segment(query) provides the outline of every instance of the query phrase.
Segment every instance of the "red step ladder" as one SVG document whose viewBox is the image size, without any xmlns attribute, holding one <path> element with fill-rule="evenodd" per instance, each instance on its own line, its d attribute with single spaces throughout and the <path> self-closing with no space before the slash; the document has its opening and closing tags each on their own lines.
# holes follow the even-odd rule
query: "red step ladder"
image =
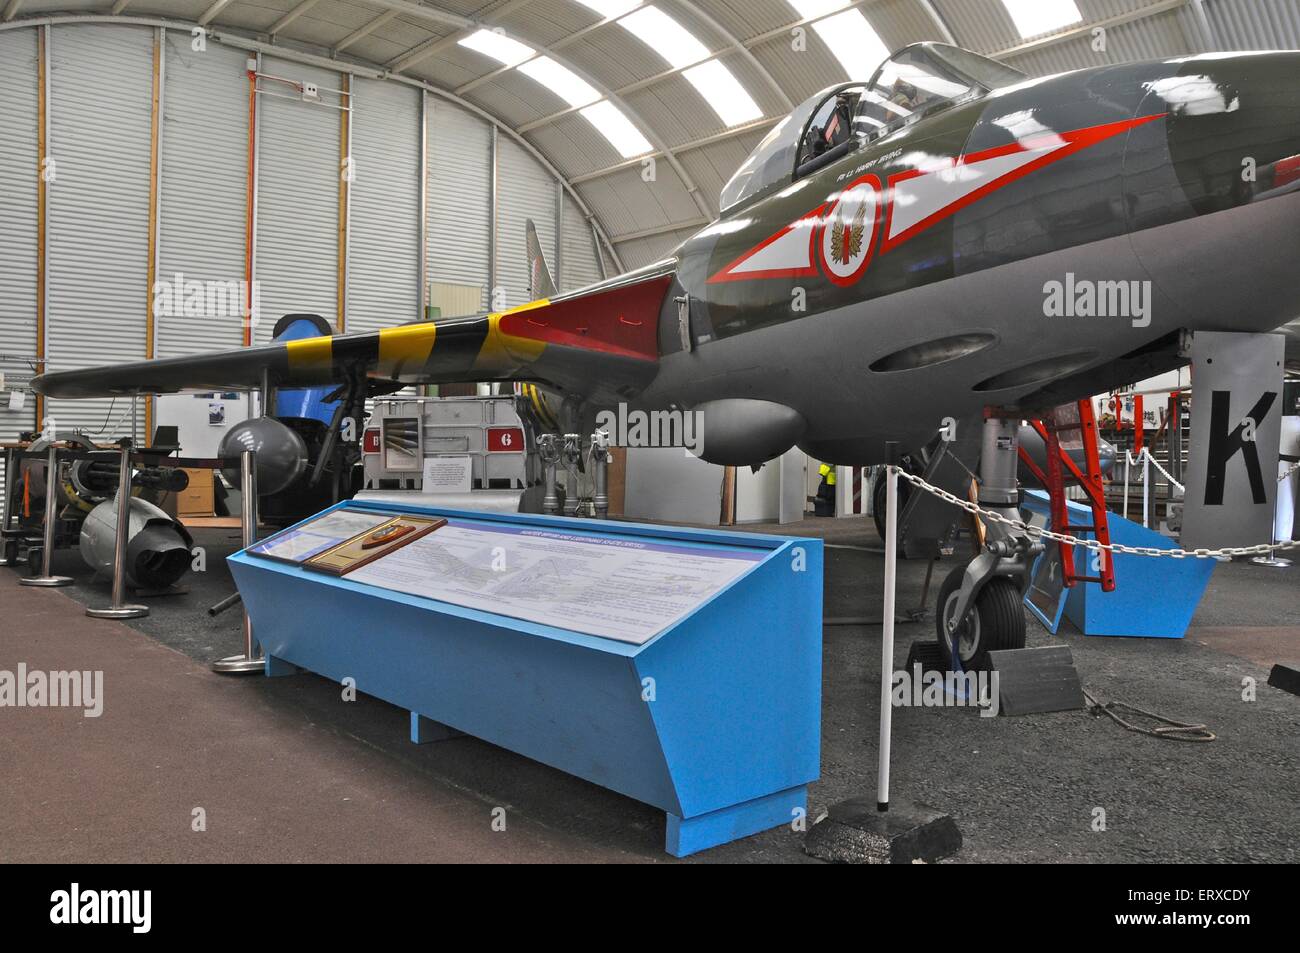
<svg viewBox="0 0 1300 953">
<path fill-rule="evenodd" d="M 1077 401 L 1077 420 L 1067 419 L 1071 404 L 1060 408 L 1049 418 L 1028 421 L 1043 439 L 1046 447 L 1047 469 L 1046 474 L 1030 459 L 1024 448 L 1020 447 L 1020 458 L 1049 492 L 1053 532 L 1074 535 L 1088 531 L 1102 545 L 1109 545 L 1108 513 L 1105 502 L 1098 444 L 1098 432 L 1091 399 Z M 1071 588 L 1078 582 L 1098 583 L 1106 593 L 1115 590 L 1112 552 L 1101 550 L 1100 575 L 1077 575 L 1074 565 L 1074 546 L 1059 544 L 1064 586 Z M 1070 525 L 1065 490 L 1065 474 L 1067 470 L 1087 494 L 1092 517 L 1092 525 Z M 1078 466 L 1060 444 L 1059 432 L 1078 430 L 1082 439 L 1086 472 L 1081 472 Z"/>
</svg>

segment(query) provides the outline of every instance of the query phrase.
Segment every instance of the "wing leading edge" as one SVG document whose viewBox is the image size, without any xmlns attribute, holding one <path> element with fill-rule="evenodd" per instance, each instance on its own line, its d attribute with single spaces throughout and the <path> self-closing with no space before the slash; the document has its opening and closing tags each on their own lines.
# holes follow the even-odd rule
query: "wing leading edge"
<svg viewBox="0 0 1300 953">
<path fill-rule="evenodd" d="M 657 329 L 662 301 L 672 281 L 671 266 L 612 280 L 562 297 L 541 300 L 503 312 L 402 325 L 371 332 L 316 337 L 211 354 L 45 374 L 33 379 L 33 389 L 51 398 L 84 398 L 217 390 L 249 390 L 261 387 L 265 375 L 271 386 L 304 386 L 343 382 L 357 376 L 403 384 L 514 380 L 543 384 L 601 402 L 617 401 L 641 390 L 656 375 L 658 358 Z"/>
</svg>

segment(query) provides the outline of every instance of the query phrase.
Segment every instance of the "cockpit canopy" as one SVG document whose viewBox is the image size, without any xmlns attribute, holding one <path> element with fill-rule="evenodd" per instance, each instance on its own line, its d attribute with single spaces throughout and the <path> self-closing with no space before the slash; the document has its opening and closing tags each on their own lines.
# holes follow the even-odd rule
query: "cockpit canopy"
<svg viewBox="0 0 1300 953">
<path fill-rule="evenodd" d="M 846 83 L 831 87 L 806 100 L 770 130 L 723 188 L 719 203 L 723 213 L 786 185 L 798 175 L 807 174 L 864 144 L 956 104 L 983 97 L 989 91 L 1023 81 L 1027 75 L 992 59 L 946 44 L 927 42 L 907 46 L 886 60 L 867 83 Z"/>
</svg>

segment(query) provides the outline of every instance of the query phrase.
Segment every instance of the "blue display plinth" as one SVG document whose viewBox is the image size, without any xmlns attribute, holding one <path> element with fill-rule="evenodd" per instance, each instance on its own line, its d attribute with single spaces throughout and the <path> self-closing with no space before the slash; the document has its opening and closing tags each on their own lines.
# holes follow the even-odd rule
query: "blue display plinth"
<svg viewBox="0 0 1300 953">
<path fill-rule="evenodd" d="M 1117 553 L 1114 557 L 1115 590 L 1107 594 L 1097 584 L 1079 583 L 1066 591 L 1064 614 L 1084 635 L 1183 638 L 1217 563 L 1213 559 L 1154 557 Z M 1108 519 L 1111 543 L 1168 550 L 1179 548 L 1169 538 L 1110 512 Z M 1026 492 L 1023 507 L 1050 520 L 1050 505 L 1046 494 L 1038 490 Z M 1070 523 L 1086 525 L 1091 519 L 1091 509 L 1069 501 Z M 1090 554 L 1076 547 L 1075 563 L 1084 568 Z M 1075 533 L 1081 538 L 1093 538 L 1089 531 Z"/>
<path fill-rule="evenodd" d="M 432 505 L 351 501 L 334 508 L 441 516 L 459 525 L 493 527 L 500 531 L 545 531 L 633 546 L 728 547 L 750 560 L 742 574 L 643 645 L 624 642 L 469 608 L 315 572 L 243 551 L 228 560 L 272 676 L 305 669 L 336 681 L 353 678 L 358 690 L 411 711 L 412 741 L 429 741 L 464 732 L 655 806 L 667 812 L 666 850 L 678 857 L 796 820 L 806 808 L 806 785 L 819 776 L 823 552 L 821 540 L 673 528 L 619 522 L 451 511 Z"/>
</svg>

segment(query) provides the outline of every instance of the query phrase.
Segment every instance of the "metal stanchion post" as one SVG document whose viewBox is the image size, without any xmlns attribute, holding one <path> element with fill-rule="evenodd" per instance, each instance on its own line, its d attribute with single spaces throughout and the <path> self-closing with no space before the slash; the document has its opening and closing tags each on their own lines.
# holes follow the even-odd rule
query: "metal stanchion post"
<svg viewBox="0 0 1300 953">
<path fill-rule="evenodd" d="M 131 439 L 123 438 L 119 443 L 121 450 L 120 455 L 117 503 L 117 519 L 115 531 L 114 570 L 112 589 L 112 605 L 107 608 L 86 608 L 86 615 L 93 618 L 110 619 L 127 619 L 149 616 L 149 607 L 133 604 L 125 604 L 126 566 L 127 545 L 130 534 L 130 509 L 132 474 L 130 459 Z"/>
<path fill-rule="evenodd" d="M 8 566 L 12 562 L 4 555 L 7 548 L 5 534 L 8 530 L 11 519 L 11 502 L 13 495 L 16 454 L 14 448 L 6 448 L 5 455 L 4 497 L 0 509 L 0 566 Z"/>
<path fill-rule="evenodd" d="M 20 585 L 39 587 L 59 587 L 72 584 L 74 579 L 64 576 L 55 576 L 51 574 L 51 564 L 55 541 L 55 524 L 57 517 L 58 469 L 57 448 L 52 440 L 48 451 L 47 466 L 44 537 L 43 541 L 42 572 L 40 576 L 20 579 Z"/>
<path fill-rule="evenodd" d="M 1123 485 L 1122 518 L 1127 519 L 1129 504 L 1130 472 L 1131 466 L 1133 462 L 1131 451 L 1126 449 L 1124 459 L 1124 478 Z"/>
<path fill-rule="evenodd" d="M 1154 498 L 1154 484 L 1151 471 L 1151 457 L 1144 447 L 1141 456 L 1143 463 L 1143 514 L 1142 525 L 1146 528 L 1151 528 L 1151 516 Z"/>
<path fill-rule="evenodd" d="M 244 450 L 241 455 L 241 482 L 242 504 L 241 508 L 242 540 L 245 549 L 256 542 L 257 522 L 257 495 L 254 450 Z M 245 608 L 243 621 L 245 648 L 244 654 L 219 659 L 210 666 L 214 672 L 226 674 L 246 674 L 265 671 L 265 660 L 260 652 L 255 653 L 251 621 Z"/>
<path fill-rule="evenodd" d="M 892 686 L 895 622 L 897 544 L 897 492 L 898 470 L 893 462 L 891 453 L 891 463 L 887 469 L 885 564 L 882 647 L 881 652 L 881 681 L 877 810 L 883 812 L 889 809 L 889 779 L 892 720 Z"/>
</svg>

